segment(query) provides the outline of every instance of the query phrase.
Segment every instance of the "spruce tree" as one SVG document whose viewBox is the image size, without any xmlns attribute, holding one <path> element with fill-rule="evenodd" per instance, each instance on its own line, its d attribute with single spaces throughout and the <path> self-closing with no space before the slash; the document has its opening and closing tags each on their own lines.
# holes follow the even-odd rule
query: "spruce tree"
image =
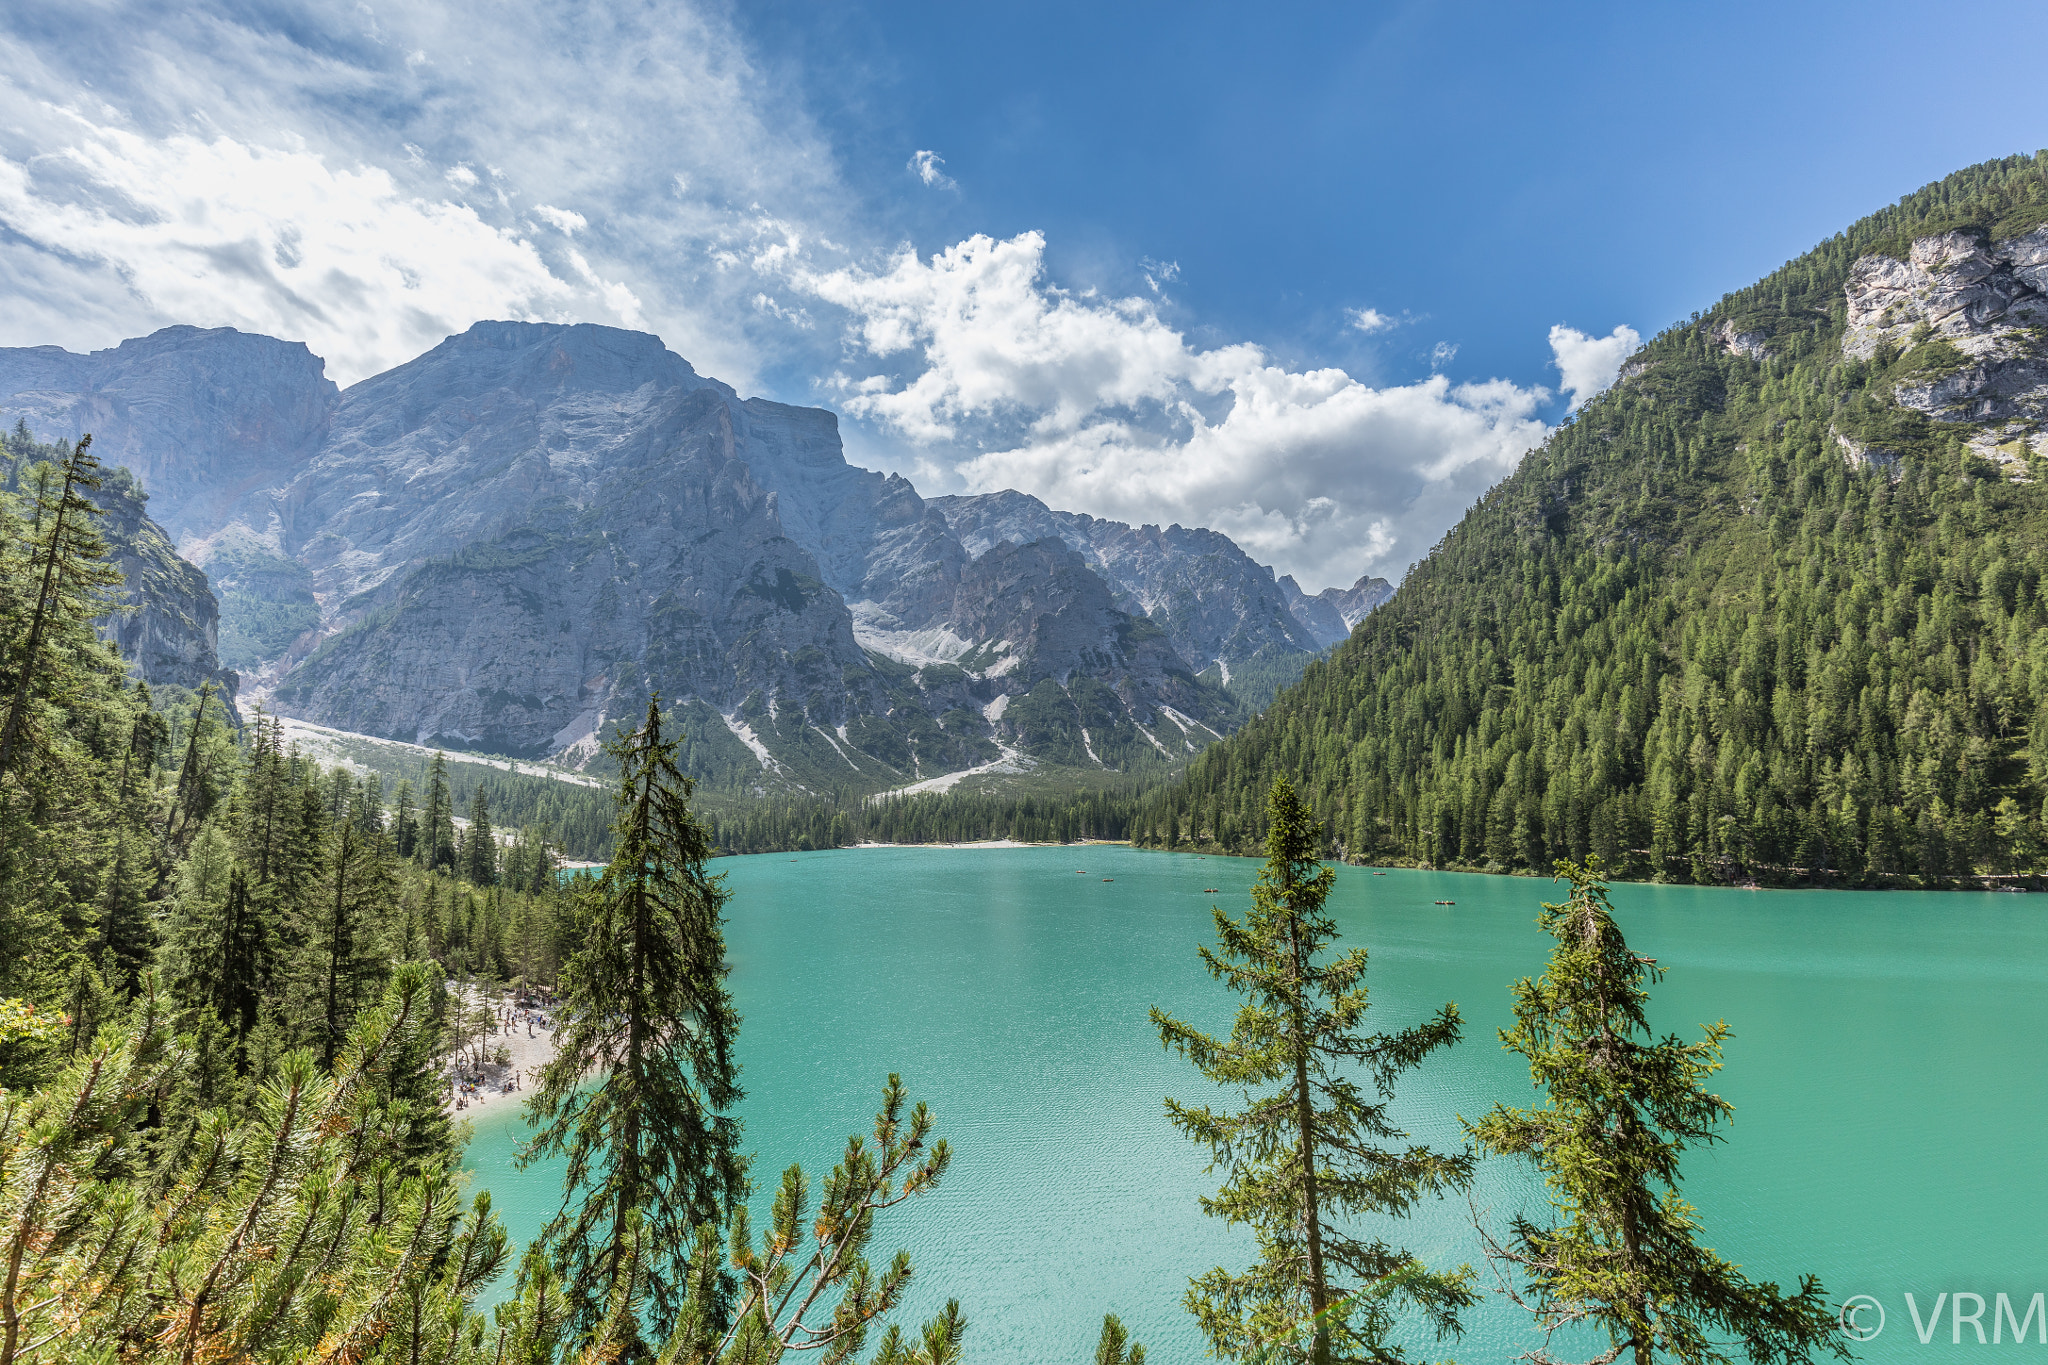
<svg viewBox="0 0 2048 1365">
<path fill-rule="evenodd" d="M 400 859 L 411 860 L 415 854 L 419 832 L 419 820 L 413 791 L 410 781 L 401 779 L 395 796 L 395 813 L 392 832 L 395 853 Z"/>
<path fill-rule="evenodd" d="M 333 826 L 325 882 L 309 918 L 307 983 L 312 995 L 306 1003 L 320 1009 L 318 1032 L 322 1065 L 331 1065 L 354 1017 L 373 988 L 385 962 L 376 939 L 375 915 L 385 907 L 391 885 L 378 839 L 362 835 L 353 821 L 343 820 Z"/>
<path fill-rule="evenodd" d="M 455 842 L 452 818 L 452 801 L 447 779 L 445 755 L 437 750 L 430 764 L 427 797 L 421 825 L 420 840 L 421 862 L 430 869 L 447 868 L 452 870 L 455 864 Z"/>
<path fill-rule="evenodd" d="M 218 801 L 219 793 L 214 774 L 207 760 L 207 745 L 213 684 L 208 681 L 199 690 L 166 828 L 166 836 L 181 850 Z"/>
<path fill-rule="evenodd" d="M 108 562 L 98 528 L 99 508 L 87 494 L 101 485 L 100 467 L 90 450 L 93 438 L 88 434 L 62 456 L 61 469 L 42 478 L 36 498 L 29 571 L 36 581 L 22 638 L 11 645 L 6 661 L 13 686 L 0 733 L 0 777 L 21 771 L 23 750 L 37 741 L 40 710 L 62 702 L 75 652 L 96 643 L 91 621 L 106 609 L 105 593 L 123 580 Z"/>
<path fill-rule="evenodd" d="M 676 765 L 677 740 L 664 738 L 657 698 L 640 729 L 606 745 L 620 772 L 613 825 L 617 850 L 600 878 L 580 889 L 577 915 L 583 943 L 564 969 L 556 1054 L 544 1068 L 526 1112 L 539 1129 L 520 1160 L 567 1155 L 563 1205 L 542 1236 L 565 1287 L 578 1331 L 595 1334 L 633 1251 L 628 1225 L 643 1219 L 654 1247 L 641 1269 L 657 1320 L 674 1321 L 686 1292 L 698 1228 L 719 1225 L 744 1197 L 747 1185 L 734 1106 L 741 1097 L 732 1050 L 739 1022 L 725 986 L 722 880 L 705 871 L 712 846 L 687 805 L 692 785 Z"/>
<path fill-rule="evenodd" d="M 488 801 L 483 784 L 479 781 L 474 791 L 466 838 L 468 855 L 464 873 L 472 884 L 481 887 L 494 885 L 496 881 L 496 841 L 490 821 Z"/>
<path fill-rule="evenodd" d="M 1566 903 L 1544 903 L 1539 923 L 1557 941 L 1544 976 L 1513 985 L 1516 1025 L 1500 1033 L 1506 1048 L 1524 1057 L 1546 1103 L 1531 1109 L 1498 1106 L 1468 1131 L 1490 1153 L 1524 1158 L 1543 1174 L 1553 1210 L 1548 1220 L 1516 1217 L 1504 1242 L 1488 1236 L 1488 1250 L 1517 1302 L 1529 1309 L 1545 1335 L 1581 1324 L 1606 1330 L 1615 1357 L 1646 1365 L 1660 1357 L 1695 1365 L 1728 1360 L 1721 1343 L 1732 1339 L 1752 1363 L 1804 1362 L 1821 1353 L 1849 1356 L 1821 1283 L 1809 1274 L 1789 1296 L 1774 1283 L 1755 1283 L 1698 1241 L 1701 1227 L 1679 1192 L 1681 1154 L 1693 1143 L 1713 1141 L 1733 1106 L 1702 1084 L 1719 1068 L 1727 1024 L 1705 1025 L 1700 1042 L 1654 1037 L 1646 1020 L 1647 988 L 1664 974 L 1655 960 L 1630 951 L 1612 913 L 1597 856 L 1582 866 L 1559 861 L 1556 874 L 1572 888 Z"/>
<path fill-rule="evenodd" d="M 1459 1331 L 1459 1311 L 1474 1301 L 1469 1267 L 1436 1273 L 1406 1251 L 1358 1235 L 1358 1215 L 1406 1216 L 1420 1199 L 1466 1188 L 1473 1158 L 1409 1144 L 1387 1112 L 1397 1077 L 1461 1034 L 1455 1004 L 1418 1026 L 1390 1033 L 1360 1033 L 1367 1006 L 1365 949 L 1318 961 L 1339 935 L 1324 907 L 1336 875 L 1320 863 L 1323 832 L 1283 776 L 1274 780 L 1266 808 L 1266 856 L 1244 921 L 1213 911 L 1222 951 L 1200 950 L 1211 973 L 1246 1000 L 1227 1039 L 1213 1037 L 1155 1008 L 1151 1013 L 1164 1045 L 1185 1055 L 1207 1079 L 1241 1091 L 1246 1107 L 1233 1112 L 1166 1101 L 1169 1119 L 1229 1173 L 1217 1196 L 1202 1200 L 1204 1212 L 1254 1229 L 1261 1254 L 1250 1270 L 1236 1276 L 1219 1267 L 1194 1280 L 1186 1301 L 1218 1358 L 1264 1357 L 1325 1365 L 1340 1360 L 1402 1361 L 1408 1357 L 1387 1339 L 1397 1302 L 1416 1309 L 1440 1339 Z M 1376 1096 L 1368 1096 L 1353 1075 L 1367 1073 Z"/>
</svg>

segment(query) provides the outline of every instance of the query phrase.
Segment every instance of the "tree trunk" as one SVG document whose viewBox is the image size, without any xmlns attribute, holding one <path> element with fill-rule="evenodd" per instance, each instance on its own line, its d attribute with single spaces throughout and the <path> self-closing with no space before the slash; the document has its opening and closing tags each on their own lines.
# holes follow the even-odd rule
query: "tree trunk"
<svg viewBox="0 0 2048 1365">
<path fill-rule="evenodd" d="M 1308 1252 L 1310 1304 L 1315 1320 L 1311 1360 L 1317 1365 L 1329 1365 L 1331 1354 L 1329 1325 L 1324 1316 L 1330 1303 L 1323 1265 L 1319 1197 L 1316 1175 L 1316 1152 L 1313 1134 L 1313 1105 L 1308 1073 L 1308 1045 L 1304 1015 L 1305 971 L 1298 929 L 1290 904 L 1289 941 L 1293 968 L 1291 1009 L 1295 1055 L 1295 1094 L 1300 1156 L 1302 1162 L 1304 1222 Z"/>
<path fill-rule="evenodd" d="M 326 997 L 326 1039 L 323 1051 L 324 1065 L 331 1069 L 340 1035 L 338 985 L 345 912 L 345 888 L 350 846 L 350 828 L 345 825 L 341 828 L 336 867 L 336 895 L 330 933 L 329 956 Z"/>
</svg>

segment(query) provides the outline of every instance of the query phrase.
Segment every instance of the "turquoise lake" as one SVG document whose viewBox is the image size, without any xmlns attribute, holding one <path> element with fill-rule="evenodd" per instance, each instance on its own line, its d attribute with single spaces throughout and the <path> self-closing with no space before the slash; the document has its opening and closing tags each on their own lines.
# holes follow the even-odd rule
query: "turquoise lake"
<svg viewBox="0 0 2048 1365">
<path fill-rule="evenodd" d="M 885 848 L 720 860 L 732 893 L 728 931 L 755 1185 L 764 1196 L 792 1160 L 821 1178 L 851 1133 L 868 1129 L 885 1073 L 899 1071 L 957 1153 L 941 1189 L 884 1217 L 873 1255 L 910 1250 L 918 1276 L 900 1319 L 912 1324 L 955 1296 L 969 1318 L 968 1361 L 1039 1365 L 1090 1359 L 1103 1313 L 1117 1312 L 1158 1365 L 1203 1359 L 1202 1341 L 1180 1304 L 1191 1274 L 1248 1260 L 1250 1237 L 1202 1216 L 1196 1201 L 1218 1181 L 1162 1117 L 1161 1099 L 1211 1095 L 1189 1065 L 1162 1051 L 1146 1016 L 1152 1004 L 1224 1031 L 1237 1003 L 1202 969 L 1195 948 L 1213 937 L 1210 904 L 1241 914 L 1258 863 L 1095 846 L 1016 849 Z M 1725 1142 L 1689 1155 L 1685 1194 L 1699 1209 L 1707 1243 L 1760 1280 L 1819 1274 L 1836 1302 L 1868 1294 L 1885 1309 L 1884 1331 L 1856 1349 L 1859 1360 L 1907 1362 L 1979 1352 L 1968 1295 L 1981 1296 L 1986 1342 L 1996 1326 L 2001 1292 L 2022 1316 L 2048 1272 L 2048 898 L 2008 894 L 1783 892 L 1618 885 L 1612 895 L 1630 944 L 1670 969 L 1652 1009 L 1658 1028 L 1696 1037 L 1698 1024 L 1724 1018 L 1734 1030 L 1717 1088 L 1738 1107 Z M 1466 1019 L 1466 1041 L 1409 1075 L 1397 1106 L 1417 1138 L 1455 1143 L 1458 1116 L 1531 1097 L 1526 1068 L 1498 1046 L 1513 977 L 1540 973 L 1550 941 L 1533 924 L 1539 903 L 1560 893 L 1538 879 L 1342 868 L 1331 907 L 1346 942 L 1370 948 L 1375 1026 L 1406 1024 L 1454 999 Z M 1436 1265 L 1480 1264 L 1473 1208 L 1497 1225 L 1541 1198 L 1524 1168 L 1486 1162 L 1472 1196 L 1429 1206 L 1383 1233 Z M 522 1122 L 506 1110 L 477 1125 L 469 1164 L 522 1245 L 560 1201 L 559 1171 L 511 1168 Z M 1411 1341 L 1416 1358 L 1504 1362 L 1537 1342 L 1518 1309 L 1489 1297 L 1456 1342 Z M 2048 1359 L 2037 1316 L 2020 1355 Z"/>
</svg>

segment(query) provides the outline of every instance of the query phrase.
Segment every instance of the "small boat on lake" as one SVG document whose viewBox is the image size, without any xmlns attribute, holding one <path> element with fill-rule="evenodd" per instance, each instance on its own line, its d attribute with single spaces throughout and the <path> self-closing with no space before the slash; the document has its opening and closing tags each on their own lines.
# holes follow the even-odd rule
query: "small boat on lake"
<svg viewBox="0 0 2048 1365">
<path fill-rule="evenodd" d="M 1451 906 L 1455 905 L 1455 901 L 1451 900 L 1438 900 L 1433 903 L 1439 906 Z"/>
</svg>

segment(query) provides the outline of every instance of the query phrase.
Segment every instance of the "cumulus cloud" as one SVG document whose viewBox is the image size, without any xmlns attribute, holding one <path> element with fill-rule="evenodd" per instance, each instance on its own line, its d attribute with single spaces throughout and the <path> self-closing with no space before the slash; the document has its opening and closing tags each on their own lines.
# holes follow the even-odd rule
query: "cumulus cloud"
<svg viewBox="0 0 2048 1365">
<path fill-rule="evenodd" d="M 1387 315 L 1374 308 L 1367 307 L 1362 309 L 1345 309 L 1351 328 L 1370 335 L 1391 330 L 1403 324 L 1407 318 Z"/>
<path fill-rule="evenodd" d="M 924 479 L 977 492 L 1014 486 L 1058 506 L 1126 520 L 1211 526 L 1310 587 L 1351 582 L 1363 572 L 1399 573 L 1548 431 L 1536 413 L 1550 394 L 1503 380 L 1455 384 L 1441 373 L 1409 385 L 1374 388 L 1337 369 L 1291 370 L 1249 343 L 1201 350 L 1162 318 L 1151 300 L 1073 293 L 1045 278 L 1043 235 L 1031 231 L 1005 241 L 977 235 L 926 258 L 906 248 L 876 268 L 791 269 L 791 284 L 846 312 L 849 344 L 876 362 L 876 373 L 840 372 L 833 381 L 842 409 L 929 448 Z"/>
<path fill-rule="evenodd" d="M 941 189 L 955 188 L 957 182 L 943 173 L 944 159 L 931 150 L 917 150 L 905 166 L 926 186 Z"/>
<path fill-rule="evenodd" d="M 1593 337 L 1565 325 L 1552 325 L 1549 334 L 1549 342 L 1554 358 L 1553 363 L 1562 375 L 1561 387 L 1569 396 L 1569 408 L 1575 410 L 1615 382 L 1622 364 L 1640 347 L 1641 338 L 1634 328 L 1620 324 L 1606 337 Z"/>
</svg>

